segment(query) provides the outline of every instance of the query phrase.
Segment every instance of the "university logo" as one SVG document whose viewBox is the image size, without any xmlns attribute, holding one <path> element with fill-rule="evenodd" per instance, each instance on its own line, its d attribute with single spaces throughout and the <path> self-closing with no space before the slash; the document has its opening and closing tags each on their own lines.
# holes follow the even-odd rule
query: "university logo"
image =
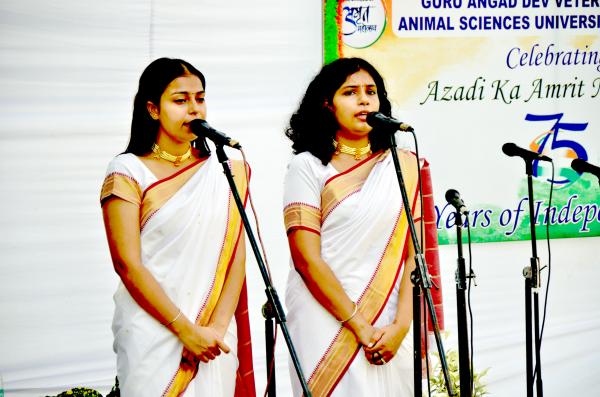
<svg viewBox="0 0 600 397">
<path fill-rule="evenodd" d="M 385 8 L 381 0 L 353 0 L 349 1 L 344 1 L 342 5 L 342 32 L 344 44 L 354 48 L 363 48 L 368 47 L 377 41 L 384 31 L 386 24 L 386 15 Z"/>
</svg>

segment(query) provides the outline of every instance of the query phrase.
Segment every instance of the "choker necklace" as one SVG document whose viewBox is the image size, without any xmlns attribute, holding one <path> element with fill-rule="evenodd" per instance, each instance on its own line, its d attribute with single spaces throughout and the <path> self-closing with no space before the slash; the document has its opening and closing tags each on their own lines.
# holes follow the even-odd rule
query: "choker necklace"
<svg viewBox="0 0 600 397">
<path fill-rule="evenodd" d="M 343 153 L 348 154 L 354 156 L 354 160 L 360 160 L 361 157 L 368 154 L 371 154 L 371 147 L 369 142 L 366 146 L 360 148 L 356 148 L 348 146 L 333 139 L 333 145 L 335 149 L 335 154 Z"/>
<path fill-rule="evenodd" d="M 154 154 L 154 158 L 158 159 L 160 158 L 170 162 L 174 163 L 174 166 L 178 167 L 181 163 L 191 157 L 192 151 L 191 145 L 185 153 L 179 156 L 176 156 L 169 153 L 160 149 L 160 148 L 155 142 L 152 146 L 152 151 L 155 155 Z"/>
</svg>

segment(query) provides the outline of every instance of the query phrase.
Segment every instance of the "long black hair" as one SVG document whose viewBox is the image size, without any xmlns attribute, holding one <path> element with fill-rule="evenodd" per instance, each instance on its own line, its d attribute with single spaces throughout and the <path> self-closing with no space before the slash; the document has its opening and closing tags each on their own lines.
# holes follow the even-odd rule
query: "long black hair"
<svg viewBox="0 0 600 397">
<path fill-rule="evenodd" d="M 335 92 L 339 89 L 349 76 L 361 70 L 365 71 L 374 79 L 380 104 L 379 112 L 391 117 L 391 105 L 387 97 L 387 93 L 383 79 L 377 70 L 366 60 L 359 58 L 340 58 L 324 66 L 310 83 L 298 109 L 291 117 L 288 127 L 284 134 L 293 142 L 292 147 L 295 154 L 307 151 L 319 158 L 324 165 L 330 162 L 335 150 L 332 143 L 339 128 L 339 124 L 333 113 L 326 105 L 332 103 Z M 389 147 L 388 134 L 379 129 L 375 128 L 369 134 L 369 139 L 373 153 Z"/>
<path fill-rule="evenodd" d="M 158 120 L 154 120 L 150 115 L 147 109 L 148 100 L 159 107 L 161 96 L 168 85 L 177 78 L 186 75 L 196 75 L 201 81 L 205 90 L 206 84 L 204 75 L 191 64 L 181 59 L 159 58 L 150 63 L 145 69 L 140 77 L 138 91 L 135 96 L 133 110 L 130 141 L 124 153 L 132 153 L 140 156 L 149 153 L 156 140 L 160 124 Z M 194 147 L 199 150 L 201 157 L 209 155 L 210 151 L 203 137 L 198 137 L 193 143 Z"/>
</svg>

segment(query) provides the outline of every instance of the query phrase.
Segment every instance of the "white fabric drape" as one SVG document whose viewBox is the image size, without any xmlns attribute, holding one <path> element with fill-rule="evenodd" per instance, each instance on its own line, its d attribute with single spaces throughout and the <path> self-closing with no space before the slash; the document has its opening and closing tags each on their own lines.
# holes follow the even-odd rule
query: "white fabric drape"
<svg viewBox="0 0 600 397">
<path fill-rule="evenodd" d="M 219 260 L 226 246 L 231 246 L 235 241 L 227 241 L 227 234 L 233 226 L 229 222 L 229 187 L 216 156 L 211 156 L 192 171 L 183 169 L 179 177 L 185 180 L 172 196 L 161 205 L 152 208 L 152 212 L 144 216 L 140 235 L 141 260 L 185 317 L 194 321 L 204 310 L 210 297 L 223 281 L 226 266 Z M 120 283 L 114 295 L 115 313 L 113 320 L 114 350 L 118 354 L 117 371 L 121 391 L 123 395 L 144 397 L 161 396 L 175 376 L 181 362 L 182 344 L 168 329 L 154 319 L 136 303 L 124 285 Z M 232 396 L 235 388 L 235 378 L 238 365 L 236 323 L 233 319 L 223 339 L 232 351 L 208 363 L 200 363 L 199 375 L 194 378 L 186 392 L 189 397 L 197 395 L 193 390 L 205 389 L 207 394 L 215 395 Z M 134 155 L 129 153 L 118 156 L 109 163 L 107 173 L 114 187 L 114 178 L 134 179 L 139 189 L 139 202 L 157 200 L 152 191 L 152 185 L 169 183 L 178 177 L 158 181 L 154 174 Z M 129 197 L 114 189 L 107 193 L 129 201 Z M 223 278 L 217 277 L 220 272 Z"/>
<path fill-rule="evenodd" d="M 57 393 L 78 385 L 96 388 L 105 394 L 114 382 L 116 368 L 110 325 L 114 307 L 112 298 L 118 279 L 112 268 L 98 202 L 99 193 L 107 163 L 127 146 L 133 100 L 141 70 L 153 59 L 162 56 L 186 58 L 207 76 L 208 122 L 242 142 L 255 177 L 251 184 L 276 280 L 286 279 L 287 248 L 279 211 L 270 211 L 280 206 L 284 170 L 289 154 L 282 130 L 312 74 L 318 70 L 321 60 L 321 3 L 268 1 L 256 2 L 210 0 L 194 1 L 104 1 L 99 3 L 75 1 L 6 0 L 0 3 L 0 202 L 2 206 L 0 249 L 0 370 L 7 396 L 37 396 Z M 255 347 L 257 388 L 265 384 L 263 323 L 260 309 L 265 300 L 264 287 L 249 248 L 247 261 L 250 311 Z M 288 377 L 285 366 L 277 380 L 284 387 Z M 279 366 L 286 365 L 284 351 L 280 352 Z"/>
<path fill-rule="evenodd" d="M 330 164 L 323 166 L 320 160 L 306 151 L 294 157 L 290 163 L 285 181 L 284 207 L 298 203 L 319 208 L 323 219 L 320 230 L 321 256 L 330 267 L 351 300 L 357 303 L 378 271 L 387 246 L 394 237 L 395 228 L 402 211 L 400 190 L 386 181 L 396 175 L 390 153 L 375 155 L 375 163 L 359 189 L 339 198 L 328 214 L 323 206 L 323 186 L 340 173 Z M 294 269 L 290 269 L 286 291 L 286 304 L 289 309 L 288 322 L 292 339 L 296 344 L 299 360 L 303 365 L 306 376 L 310 378 L 326 355 L 340 330 L 340 323 L 318 303 L 307 288 L 299 273 Z M 331 394 L 335 396 L 366 395 L 370 393 L 379 396 L 411 396 L 413 383 L 412 362 L 412 341 L 410 332 L 403 341 L 396 357 L 384 366 L 371 365 L 365 357 L 362 348 L 351 362 Z M 400 287 L 404 264 L 398 273 L 395 284 L 391 284 L 391 292 L 375 323 L 376 327 L 383 327 L 393 323 L 397 312 Z M 299 382 L 293 382 L 294 396 L 302 396 L 302 390 Z M 404 236 L 400 235 L 394 239 L 402 241 Z M 371 165 L 362 165 L 367 169 Z"/>
</svg>

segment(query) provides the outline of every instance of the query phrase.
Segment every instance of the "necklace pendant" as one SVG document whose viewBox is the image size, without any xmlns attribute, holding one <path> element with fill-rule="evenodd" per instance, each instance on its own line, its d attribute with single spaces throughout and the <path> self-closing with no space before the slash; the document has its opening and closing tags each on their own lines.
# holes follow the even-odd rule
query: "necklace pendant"
<svg viewBox="0 0 600 397">
<path fill-rule="evenodd" d="M 358 161 L 359 159 L 360 161 L 361 155 L 357 150 L 354 154 L 354 159 Z"/>
</svg>

